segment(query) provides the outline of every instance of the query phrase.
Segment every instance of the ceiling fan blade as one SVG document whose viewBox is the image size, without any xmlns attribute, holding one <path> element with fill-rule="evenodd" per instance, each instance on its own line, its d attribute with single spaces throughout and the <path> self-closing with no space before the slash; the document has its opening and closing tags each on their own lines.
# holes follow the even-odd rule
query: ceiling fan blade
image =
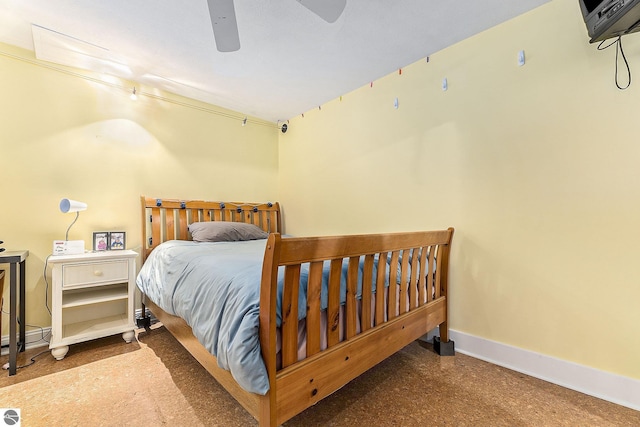
<svg viewBox="0 0 640 427">
<path fill-rule="evenodd" d="M 238 30 L 233 0 L 207 0 L 215 40 L 218 51 L 223 52 L 232 52 L 240 49 L 240 43 Z"/>
<path fill-rule="evenodd" d="M 338 19 L 342 13 L 346 5 L 346 0 L 297 0 L 297 1 L 327 22 L 332 23 Z"/>
</svg>

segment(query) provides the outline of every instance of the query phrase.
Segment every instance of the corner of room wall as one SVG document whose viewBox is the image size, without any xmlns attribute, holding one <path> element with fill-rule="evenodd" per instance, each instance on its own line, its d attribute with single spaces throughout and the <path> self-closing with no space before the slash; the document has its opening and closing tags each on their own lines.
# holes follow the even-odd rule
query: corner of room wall
<svg viewBox="0 0 640 427">
<path fill-rule="evenodd" d="M 455 227 L 450 277 L 450 326 L 460 332 L 631 379 L 640 379 L 640 341 L 631 339 L 639 334 L 640 273 L 634 266 L 640 232 L 637 222 L 640 211 L 640 168 L 640 152 L 634 125 L 640 104 L 635 83 L 623 92 L 614 86 L 615 50 L 598 51 L 589 41 L 577 1 L 562 0 L 550 2 L 521 16 L 421 60 L 365 86 L 291 120 L 290 130 L 280 140 L 280 197 L 287 209 L 288 232 L 303 235 Z M 624 37 L 625 52 L 633 73 L 640 48 L 640 34 Z M 518 51 L 525 50 L 525 66 L 518 66 Z M 442 90 L 442 79 L 449 81 L 447 91 Z M 626 73 L 620 62 L 619 73 Z"/>
</svg>

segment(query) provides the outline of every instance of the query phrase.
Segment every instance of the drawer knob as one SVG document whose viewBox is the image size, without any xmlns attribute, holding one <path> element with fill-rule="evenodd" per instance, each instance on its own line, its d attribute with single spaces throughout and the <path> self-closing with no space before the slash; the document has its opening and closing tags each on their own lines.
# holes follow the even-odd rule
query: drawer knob
<svg viewBox="0 0 640 427">
<path fill-rule="evenodd" d="M 102 276 L 103 274 L 104 273 L 100 270 L 95 270 L 94 273 L 95 276 Z"/>
</svg>

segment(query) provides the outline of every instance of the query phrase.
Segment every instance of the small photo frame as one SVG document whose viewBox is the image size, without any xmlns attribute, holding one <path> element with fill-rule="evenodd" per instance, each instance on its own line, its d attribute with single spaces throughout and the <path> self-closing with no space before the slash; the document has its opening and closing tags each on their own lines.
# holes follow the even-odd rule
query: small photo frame
<svg viewBox="0 0 640 427">
<path fill-rule="evenodd" d="M 109 232 L 93 232 L 93 251 L 105 251 L 109 249 Z"/>
<path fill-rule="evenodd" d="M 116 232 L 109 232 L 109 250 L 124 250 L 126 241 L 126 233 L 121 231 Z"/>
</svg>

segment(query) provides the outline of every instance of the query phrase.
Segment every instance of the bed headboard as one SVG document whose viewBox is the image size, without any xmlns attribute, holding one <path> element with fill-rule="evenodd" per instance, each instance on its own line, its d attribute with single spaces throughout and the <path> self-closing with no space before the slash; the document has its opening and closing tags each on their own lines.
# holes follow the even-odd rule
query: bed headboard
<svg viewBox="0 0 640 427">
<path fill-rule="evenodd" d="M 141 196 L 143 244 L 142 258 L 143 262 L 151 251 L 162 242 L 169 240 L 190 240 L 191 236 L 188 230 L 188 225 L 194 222 L 203 221 L 228 221 L 248 223 L 256 225 L 268 233 L 281 232 L 281 216 L 278 202 L 256 203 L 224 202 L 195 200 L 160 199 Z"/>
</svg>

